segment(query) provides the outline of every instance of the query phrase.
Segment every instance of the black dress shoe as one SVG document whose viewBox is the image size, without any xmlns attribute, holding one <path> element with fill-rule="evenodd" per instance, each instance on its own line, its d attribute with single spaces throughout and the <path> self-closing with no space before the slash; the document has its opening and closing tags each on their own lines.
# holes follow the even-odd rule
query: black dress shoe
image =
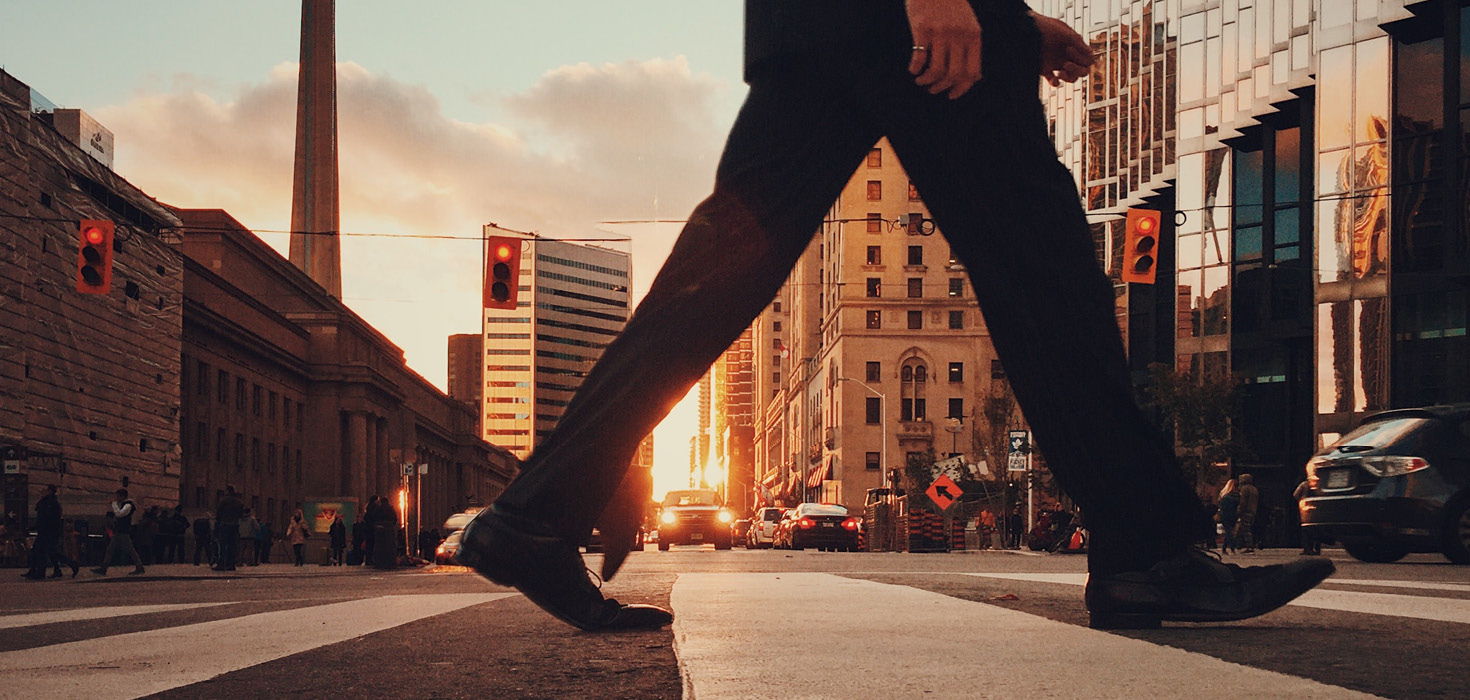
<svg viewBox="0 0 1470 700">
<path fill-rule="evenodd" d="M 569 624 L 586 631 L 602 631 L 657 628 L 672 623 L 672 613 L 659 607 L 647 605 L 624 605 L 604 596 L 591 581 L 575 544 L 553 534 L 549 528 L 487 508 L 465 527 L 456 559 L 459 563 L 470 567 L 495 583 L 514 587 L 547 612 Z"/>
<path fill-rule="evenodd" d="M 1099 629 L 1145 629 L 1158 627 L 1163 620 L 1198 622 L 1240 620 L 1260 615 L 1282 606 L 1314 587 L 1336 571 L 1331 561 L 1323 558 L 1301 558 L 1283 565 L 1244 567 L 1223 563 L 1212 555 L 1199 550 L 1191 550 L 1157 564 L 1148 570 L 1090 577 L 1086 589 L 1086 602 L 1090 615 L 1090 626 Z"/>
</svg>

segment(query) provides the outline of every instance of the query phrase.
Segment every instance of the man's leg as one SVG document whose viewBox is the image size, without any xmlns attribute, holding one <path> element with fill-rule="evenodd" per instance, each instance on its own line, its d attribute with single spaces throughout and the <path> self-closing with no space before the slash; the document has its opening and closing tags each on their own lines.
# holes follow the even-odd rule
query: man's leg
<svg viewBox="0 0 1470 700">
<path fill-rule="evenodd" d="M 1100 268 L 1074 182 L 1057 159 L 1036 94 L 1036 78 L 1026 26 L 1009 19 L 999 31 L 987 31 L 986 79 L 971 94 L 952 102 L 905 87 L 901 98 L 884 101 L 893 109 L 890 140 L 971 279 L 995 347 L 1019 403 L 1057 480 L 1084 512 L 1094 537 L 1089 550 L 1092 570 L 1114 571 L 1145 568 L 1201 539 L 1208 525 L 1161 435 L 1147 423 L 1134 401 L 1114 308 L 1113 287 Z"/>
<path fill-rule="evenodd" d="M 825 212 L 880 133 L 854 119 L 862 105 L 818 80 L 792 80 L 754 86 L 733 128 L 718 170 L 714 193 L 694 211 L 648 293 L 622 333 L 603 353 L 550 436 L 537 448 L 521 474 L 496 501 L 498 507 L 551 526 L 561 536 L 575 542 L 588 533 L 622 479 L 639 441 L 651 430 L 770 301 L 817 230 Z"/>
</svg>

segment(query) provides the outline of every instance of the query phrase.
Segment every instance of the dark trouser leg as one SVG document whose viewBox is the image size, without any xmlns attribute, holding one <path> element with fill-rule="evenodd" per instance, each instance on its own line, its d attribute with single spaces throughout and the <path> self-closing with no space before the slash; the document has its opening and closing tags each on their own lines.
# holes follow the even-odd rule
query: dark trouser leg
<svg viewBox="0 0 1470 700">
<path fill-rule="evenodd" d="M 1093 534 L 1088 561 L 1094 574 L 1141 568 L 1182 551 L 1201 538 L 1209 522 L 1183 478 L 1164 437 L 1150 426 L 1134 402 L 1124 352 L 1114 314 L 1113 287 L 1100 268 L 1072 177 L 1057 159 L 1036 92 L 1034 29 L 1017 25 L 998 32 L 987 31 L 986 82 L 957 102 L 929 96 L 905 84 L 880 103 L 891 109 L 890 139 L 972 282 L 995 347 L 1019 403 L 1059 484 L 1079 504 Z"/>
<path fill-rule="evenodd" d="M 855 118 L 862 105 L 822 82 L 786 76 L 777 84 L 755 84 L 733 128 L 718 170 L 714 193 L 694 211 L 652 287 L 621 335 L 605 350 L 553 432 L 534 452 L 522 473 L 497 500 L 497 507 L 547 523 L 562 536 L 577 542 L 590 530 L 623 478 L 638 443 L 770 301 L 817 230 L 825 212 L 879 134 Z"/>
</svg>

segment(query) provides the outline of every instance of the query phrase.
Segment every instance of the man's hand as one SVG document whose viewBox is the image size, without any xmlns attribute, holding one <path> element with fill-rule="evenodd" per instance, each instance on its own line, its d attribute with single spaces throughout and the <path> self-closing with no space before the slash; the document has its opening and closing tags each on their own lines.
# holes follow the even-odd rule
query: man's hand
<svg viewBox="0 0 1470 700">
<path fill-rule="evenodd" d="M 948 93 L 949 99 L 956 99 L 969 90 L 981 77 L 981 29 L 974 12 L 966 0 L 905 0 L 913 41 L 913 49 L 909 66 L 910 73 L 917 76 L 916 82 L 928 89 L 931 94 Z"/>
<path fill-rule="evenodd" d="M 1063 81 L 1071 83 L 1086 75 L 1095 58 L 1084 38 L 1062 21 L 1031 12 L 1041 35 L 1041 76 L 1053 86 L 1059 86 Z"/>
</svg>

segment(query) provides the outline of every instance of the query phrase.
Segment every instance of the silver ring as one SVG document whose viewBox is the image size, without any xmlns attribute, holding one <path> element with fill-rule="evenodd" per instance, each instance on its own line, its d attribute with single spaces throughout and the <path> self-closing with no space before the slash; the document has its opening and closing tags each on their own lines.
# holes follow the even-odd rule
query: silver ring
<svg viewBox="0 0 1470 700">
<path fill-rule="evenodd" d="M 912 50 L 916 52 L 926 52 L 930 49 L 927 46 L 917 45 L 912 46 Z"/>
</svg>

